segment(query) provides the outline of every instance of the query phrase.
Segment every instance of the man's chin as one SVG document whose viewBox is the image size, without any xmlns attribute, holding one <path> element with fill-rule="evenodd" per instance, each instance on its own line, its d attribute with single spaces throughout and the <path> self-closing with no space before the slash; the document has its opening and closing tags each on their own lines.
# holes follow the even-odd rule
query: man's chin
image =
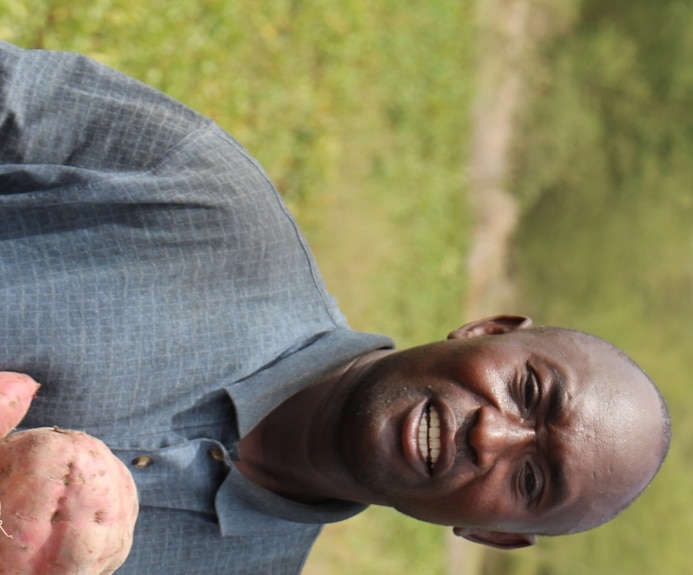
<svg viewBox="0 0 693 575">
<path fill-rule="evenodd" d="M 373 499 L 372 503 L 381 504 L 389 504 L 389 499 L 393 492 L 399 492 L 404 486 L 402 485 L 403 473 L 401 462 L 398 464 L 396 456 L 391 450 L 383 449 L 381 444 L 377 442 L 374 443 L 364 439 L 359 441 L 355 437 L 348 445 L 344 446 L 342 459 L 351 478 L 361 489 L 372 495 Z"/>
</svg>

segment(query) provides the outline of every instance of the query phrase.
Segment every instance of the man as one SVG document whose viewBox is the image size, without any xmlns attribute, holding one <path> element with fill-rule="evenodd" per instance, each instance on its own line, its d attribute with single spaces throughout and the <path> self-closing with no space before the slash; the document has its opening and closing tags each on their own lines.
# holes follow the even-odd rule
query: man
<svg viewBox="0 0 693 575">
<path fill-rule="evenodd" d="M 82 429 L 104 440 L 130 469 L 137 483 L 141 507 L 132 553 L 120 572 L 127 574 L 298 573 L 322 524 L 350 517 L 369 504 L 389 505 L 420 519 L 451 526 L 465 538 L 507 549 L 532 544 L 536 534 L 570 533 L 599 525 L 629 504 L 653 478 L 668 448 L 667 408 L 648 378 L 615 347 L 585 334 L 550 328 L 531 329 L 527 317 L 499 316 L 462 326 L 444 341 L 397 352 L 388 338 L 351 331 L 324 286 L 304 239 L 263 171 L 241 146 L 211 122 L 156 91 L 82 57 L 65 53 L 24 51 L 4 43 L 0 47 L 0 284 L 4 330 L 0 340 L 0 369 L 28 373 L 43 384 L 23 426 L 54 425 Z"/>
</svg>

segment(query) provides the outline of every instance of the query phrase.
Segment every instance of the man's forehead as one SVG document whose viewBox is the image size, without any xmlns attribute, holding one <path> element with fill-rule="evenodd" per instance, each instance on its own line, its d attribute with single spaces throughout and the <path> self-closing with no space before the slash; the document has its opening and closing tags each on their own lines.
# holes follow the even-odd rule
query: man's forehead
<svg viewBox="0 0 693 575">
<path fill-rule="evenodd" d="M 590 355 L 594 353 L 607 353 L 612 350 L 616 351 L 617 349 L 601 339 L 582 332 L 561 328 L 540 326 L 518 331 L 515 333 L 521 337 L 525 337 L 532 341 L 537 348 L 549 351 L 555 351 L 558 353 L 567 353 L 581 356 Z"/>
<path fill-rule="evenodd" d="M 648 393 L 652 391 L 652 385 L 639 367 L 619 349 L 607 342 L 589 334 L 558 328 L 539 328 L 528 329 L 526 334 L 530 354 L 547 365 L 570 391 L 569 395 L 580 389 L 594 388 L 603 398 L 612 397 L 617 390 L 625 390 L 631 392 Z"/>
<path fill-rule="evenodd" d="M 626 392 L 622 388 L 616 398 L 598 384 L 574 393 L 566 392 L 563 399 L 563 425 L 553 429 L 555 443 L 559 446 L 554 455 L 561 460 L 559 464 L 562 475 L 562 483 L 555 483 L 557 504 L 551 507 L 548 516 L 552 516 L 565 528 L 564 519 L 570 518 L 573 523 L 571 530 L 585 529 L 601 523 L 623 507 L 646 486 L 658 465 L 661 449 L 662 425 L 655 397 L 647 398 L 647 393 Z"/>
</svg>

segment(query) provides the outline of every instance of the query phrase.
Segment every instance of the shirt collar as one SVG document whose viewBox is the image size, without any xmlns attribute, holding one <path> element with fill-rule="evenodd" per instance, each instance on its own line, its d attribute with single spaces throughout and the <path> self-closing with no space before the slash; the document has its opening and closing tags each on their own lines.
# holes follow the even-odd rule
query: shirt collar
<svg viewBox="0 0 693 575">
<path fill-rule="evenodd" d="M 243 437 L 260 421 L 286 399 L 328 374 L 333 370 L 364 354 L 375 350 L 395 347 L 392 340 L 384 336 L 356 332 L 346 328 L 340 328 L 318 335 L 301 348 L 280 358 L 275 362 L 243 380 L 225 387 L 235 407 L 239 437 Z M 366 505 L 337 500 L 326 501 L 318 504 L 308 504 L 292 501 L 262 488 L 250 481 L 233 466 L 217 493 L 215 504 L 220 523 L 222 534 L 226 536 L 241 533 L 278 533 L 296 528 L 296 523 L 321 524 L 344 520 L 362 511 Z"/>
<path fill-rule="evenodd" d="M 345 328 L 339 328 L 319 335 L 299 350 L 280 358 L 275 362 L 245 379 L 225 387 L 235 407 L 237 417 L 239 436 L 244 437 L 252 428 L 275 408 L 293 395 L 327 375 L 333 370 L 364 354 L 379 349 L 394 348 L 394 343 L 389 337 L 358 332 Z"/>
<path fill-rule="evenodd" d="M 366 505 L 336 500 L 331 500 L 315 504 L 308 504 L 296 502 L 277 495 L 258 486 L 244 476 L 233 466 L 226 479 L 217 492 L 215 505 L 222 535 L 226 536 L 255 534 L 260 535 L 278 534 L 295 530 L 298 524 L 306 524 L 319 525 L 347 519 L 366 509 Z"/>
</svg>

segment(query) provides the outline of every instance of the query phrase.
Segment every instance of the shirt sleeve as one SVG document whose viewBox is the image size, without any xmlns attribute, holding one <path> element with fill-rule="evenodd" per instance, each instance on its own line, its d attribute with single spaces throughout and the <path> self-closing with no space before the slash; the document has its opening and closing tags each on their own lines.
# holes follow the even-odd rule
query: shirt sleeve
<svg viewBox="0 0 693 575">
<path fill-rule="evenodd" d="M 123 171 L 145 169 L 184 137 L 209 121 L 166 95 L 137 81 L 81 55 L 64 52 L 21 49 L 0 40 L 0 165 L 51 165 L 86 169 Z"/>
</svg>

